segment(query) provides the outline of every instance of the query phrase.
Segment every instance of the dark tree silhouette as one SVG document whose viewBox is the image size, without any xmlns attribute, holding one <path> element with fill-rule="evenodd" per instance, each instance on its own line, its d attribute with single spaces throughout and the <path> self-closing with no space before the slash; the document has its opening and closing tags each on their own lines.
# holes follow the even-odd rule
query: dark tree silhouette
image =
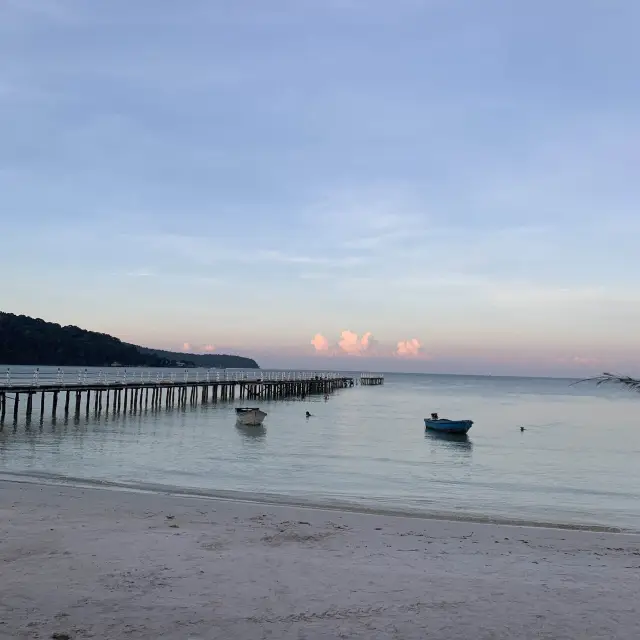
<svg viewBox="0 0 640 640">
<path fill-rule="evenodd" d="M 143 353 L 150 353 L 172 360 L 188 360 L 195 364 L 195 366 L 206 368 L 228 368 L 251 369 L 258 369 L 259 367 L 256 361 L 250 358 L 234 355 L 205 353 L 201 354 L 173 352 L 143 347 L 136 347 Z"/>
<path fill-rule="evenodd" d="M 0 312 L 0 364 L 11 365 L 72 366 L 107 366 L 116 363 L 126 366 L 164 367 L 177 365 L 177 361 L 181 361 L 186 366 L 195 366 L 191 354 L 184 354 L 151 350 L 125 343 L 110 335 L 81 329 L 75 326 L 63 326 L 26 316 Z M 254 360 L 233 356 L 219 356 L 215 354 L 208 354 L 208 366 L 246 367 L 259 368 Z M 214 364 L 216 357 L 225 364 Z M 242 364 L 226 364 L 228 362 L 239 362 Z"/>
<path fill-rule="evenodd" d="M 640 379 L 633 378 L 629 376 L 609 373 L 606 372 L 598 376 L 579 381 L 582 382 L 595 382 L 597 386 L 605 384 L 614 384 L 625 387 L 630 390 L 640 392 Z"/>
</svg>

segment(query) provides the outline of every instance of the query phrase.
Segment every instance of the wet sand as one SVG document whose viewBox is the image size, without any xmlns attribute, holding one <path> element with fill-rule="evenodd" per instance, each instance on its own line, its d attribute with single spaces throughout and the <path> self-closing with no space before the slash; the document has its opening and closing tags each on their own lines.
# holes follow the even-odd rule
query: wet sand
<svg viewBox="0 0 640 640">
<path fill-rule="evenodd" d="M 50 638 L 54 633 L 66 633 L 72 638 L 263 639 L 377 638 L 448 640 L 452 638 L 495 639 L 640 639 L 640 535 L 564 530 L 412 518 L 169 495 L 1 481 L 0 486 L 0 639 Z"/>
</svg>

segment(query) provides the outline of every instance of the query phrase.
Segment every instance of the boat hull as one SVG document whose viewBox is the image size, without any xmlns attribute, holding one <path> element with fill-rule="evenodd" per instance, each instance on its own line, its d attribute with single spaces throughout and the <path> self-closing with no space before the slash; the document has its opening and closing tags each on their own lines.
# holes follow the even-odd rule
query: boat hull
<svg viewBox="0 0 640 640">
<path fill-rule="evenodd" d="M 248 426 L 261 426 L 267 414 L 259 409 L 252 409 L 250 410 L 245 410 L 237 411 L 237 422 L 243 425 Z"/>
<path fill-rule="evenodd" d="M 472 420 L 458 420 L 458 421 L 443 419 L 424 419 L 425 425 L 425 429 L 443 433 L 456 434 L 465 434 L 469 431 L 473 424 Z"/>
</svg>

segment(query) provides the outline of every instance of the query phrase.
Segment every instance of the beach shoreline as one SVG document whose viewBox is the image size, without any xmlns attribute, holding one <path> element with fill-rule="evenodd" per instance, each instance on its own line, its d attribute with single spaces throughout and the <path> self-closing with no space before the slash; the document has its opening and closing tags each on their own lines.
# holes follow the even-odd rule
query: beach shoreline
<svg viewBox="0 0 640 640">
<path fill-rule="evenodd" d="M 54 633 L 68 633 L 71 638 L 243 638 L 436 638 L 608 638 L 640 638 L 640 534 L 631 534 L 533 527 L 389 515 L 150 492 L 110 491 L 99 488 L 2 480 L 0 484 L 0 559 L 3 569 L 0 585 L 0 638 L 48 638 Z"/>
<path fill-rule="evenodd" d="M 612 533 L 640 534 L 637 530 L 582 521 L 537 520 L 463 511 L 440 511 L 424 509 L 376 506 L 366 503 L 344 500 L 324 500 L 310 496 L 304 497 L 282 494 L 224 490 L 214 490 L 139 482 L 123 482 L 90 478 L 71 477 L 48 473 L 20 472 L 0 472 L 0 482 L 11 482 L 53 486 L 67 486 L 91 489 L 92 488 L 139 493 L 151 493 L 169 496 L 238 502 L 258 505 L 291 507 L 327 511 L 349 512 L 362 514 L 444 521 L 555 529 Z"/>
</svg>

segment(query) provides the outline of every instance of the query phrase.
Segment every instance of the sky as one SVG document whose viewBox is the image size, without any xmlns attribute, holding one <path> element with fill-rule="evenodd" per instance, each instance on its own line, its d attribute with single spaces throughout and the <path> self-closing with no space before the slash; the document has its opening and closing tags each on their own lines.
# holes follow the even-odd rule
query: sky
<svg viewBox="0 0 640 640">
<path fill-rule="evenodd" d="M 605 370 L 640 373 L 640 253 L 640 83 L 638 79 L 640 4 L 635 0 L 253 0 L 176 2 L 172 0 L 0 0 L 0 310 L 110 333 L 128 341 L 159 348 L 244 354 L 269 367 L 528 375 L 591 375 Z"/>
</svg>

